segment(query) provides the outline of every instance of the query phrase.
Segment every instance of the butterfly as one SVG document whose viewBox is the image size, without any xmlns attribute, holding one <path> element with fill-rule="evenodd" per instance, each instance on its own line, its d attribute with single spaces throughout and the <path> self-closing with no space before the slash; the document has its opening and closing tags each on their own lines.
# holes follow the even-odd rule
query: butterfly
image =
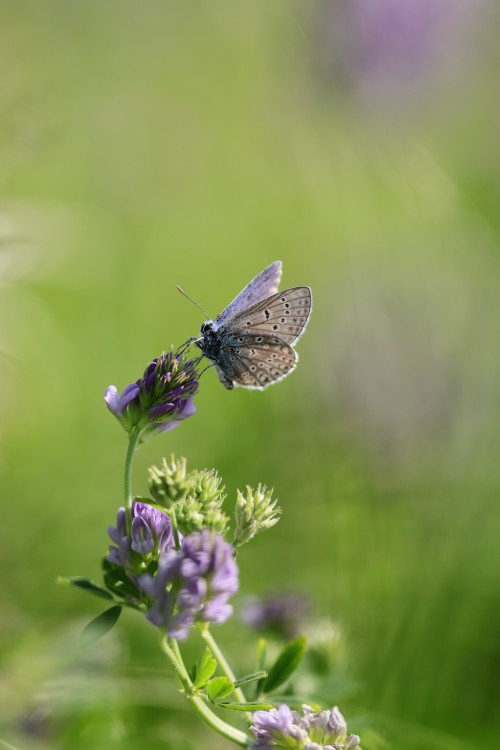
<svg viewBox="0 0 500 750">
<path fill-rule="evenodd" d="M 194 341 L 204 356 L 213 362 L 221 382 L 229 391 L 236 386 L 261 390 L 289 375 L 296 367 L 298 356 L 293 347 L 302 334 L 309 320 L 312 306 L 311 289 L 306 286 L 294 287 L 278 293 L 282 270 L 281 261 L 276 261 L 259 273 L 220 314 L 214 321 L 208 320 L 202 324 L 199 338 Z"/>
</svg>

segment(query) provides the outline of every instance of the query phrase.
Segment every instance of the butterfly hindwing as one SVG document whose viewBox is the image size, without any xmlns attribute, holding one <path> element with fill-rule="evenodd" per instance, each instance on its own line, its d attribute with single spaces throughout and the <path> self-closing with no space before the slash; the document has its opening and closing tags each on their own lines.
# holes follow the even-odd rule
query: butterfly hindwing
<svg viewBox="0 0 500 750">
<path fill-rule="evenodd" d="M 221 338 L 221 351 L 217 368 L 222 383 L 229 388 L 234 384 L 253 389 L 262 389 L 273 383 L 277 382 L 288 375 L 295 367 L 298 360 L 298 356 L 294 349 L 277 336 L 248 334 L 244 332 L 240 334 L 231 333 Z"/>
</svg>

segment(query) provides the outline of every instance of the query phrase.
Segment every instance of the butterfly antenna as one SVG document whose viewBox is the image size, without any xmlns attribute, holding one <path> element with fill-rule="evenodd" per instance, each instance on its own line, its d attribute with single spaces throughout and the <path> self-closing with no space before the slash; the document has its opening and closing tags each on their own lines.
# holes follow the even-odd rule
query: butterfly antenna
<svg viewBox="0 0 500 750">
<path fill-rule="evenodd" d="M 211 318 L 210 317 L 206 311 L 194 300 L 178 285 L 176 285 L 177 290 L 191 302 L 203 312 L 207 319 Z"/>
</svg>

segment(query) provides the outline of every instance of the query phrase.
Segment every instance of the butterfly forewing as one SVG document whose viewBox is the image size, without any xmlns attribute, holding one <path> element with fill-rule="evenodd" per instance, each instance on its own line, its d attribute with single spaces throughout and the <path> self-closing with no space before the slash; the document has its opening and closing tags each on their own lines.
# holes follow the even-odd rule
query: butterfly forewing
<svg viewBox="0 0 500 750">
<path fill-rule="evenodd" d="M 275 261 L 255 277 L 214 321 L 214 328 L 218 328 L 224 321 L 227 321 L 256 303 L 269 297 L 277 292 L 282 272 L 282 266 L 281 261 Z"/>
<path fill-rule="evenodd" d="M 309 320 L 312 304 L 310 287 L 295 287 L 281 292 L 279 292 L 264 300 L 260 301 L 231 318 L 225 325 L 221 326 L 220 332 L 222 336 L 225 330 L 230 327 L 231 332 L 251 333 L 255 335 L 272 335 L 277 337 L 288 344 L 294 344 L 301 336 Z"/>
</svg>

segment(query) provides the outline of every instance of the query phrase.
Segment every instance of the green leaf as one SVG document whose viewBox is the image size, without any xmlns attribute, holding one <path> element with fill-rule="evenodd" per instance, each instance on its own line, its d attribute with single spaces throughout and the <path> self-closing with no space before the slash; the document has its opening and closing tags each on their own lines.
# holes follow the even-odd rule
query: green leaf
<svg viewBox="0 0 500 750">
<path fill-rule="evenodd" d="M 123 570 L 104 558 L 102 562 L 102 566 L 104 574 L 104 580 L 105 584 L 109 590 L 121 597 L 130 596 L 134 598 L 141 599 L 141 594 Z"/>
<path fill-rule="evenodd" d="M 56 580 L 58 584 L 71 585 L 85 590 L 95 595 L 109 600 L 113 600 L 112 595 L 107 590 L 88 579 L 81 577 L 60 577 Z"/>
<path fill-rule="evenodd" d="M 306 640 L 303 636 L 290 641 L 281 652 L 272 666 L 269 670 L 268 675 L 263 684 L 263 691 L 267 693 L 271 692 L 286 682 L 297 668 L 305 653 L 306 647 Z"/>
<path fill-rule="evenodd" d="M 215 672 L 217 667 L 217 662 L 213 657 L 210 649 L 206 648 L 200 663 L 195 665 L 193 680 L 194 687 L 199 688 L 203 686 L 212 676 Z"/>
<path fill-rule="evenodd" d="M 260 680 L 267 677 L 267 672 L 264 670 L 252 673 L 238 679 L 234 682 L 234 686 L 237 688 L 249 683 Z"/>
<path fill-rule="evenodd" d="M 259 710 L 268 710 L 276 707 L 276 703 L 258 702 L 241 703 L 233 702 L 219 702 L 217 705 L 223 708 L 239 711 L 248 711 L 253 712 Z"/>
<path fill-rule="evenodd" d="M 207 690 L 207 695 L 212 702 L 216 702 L 230 694 L 234 689 L 234 684 L 227 678 L 222 676 L 213 679 L 208 683 Z"/>
<path fill-rule="evenodd" d="M 84 628 L 80 636 L 80 641 L 84 646 L 88 646 L 108 633 L 116 623 L 122 611 L 122 606 L 113 606 L 96 617 Z"/>
</svg>

